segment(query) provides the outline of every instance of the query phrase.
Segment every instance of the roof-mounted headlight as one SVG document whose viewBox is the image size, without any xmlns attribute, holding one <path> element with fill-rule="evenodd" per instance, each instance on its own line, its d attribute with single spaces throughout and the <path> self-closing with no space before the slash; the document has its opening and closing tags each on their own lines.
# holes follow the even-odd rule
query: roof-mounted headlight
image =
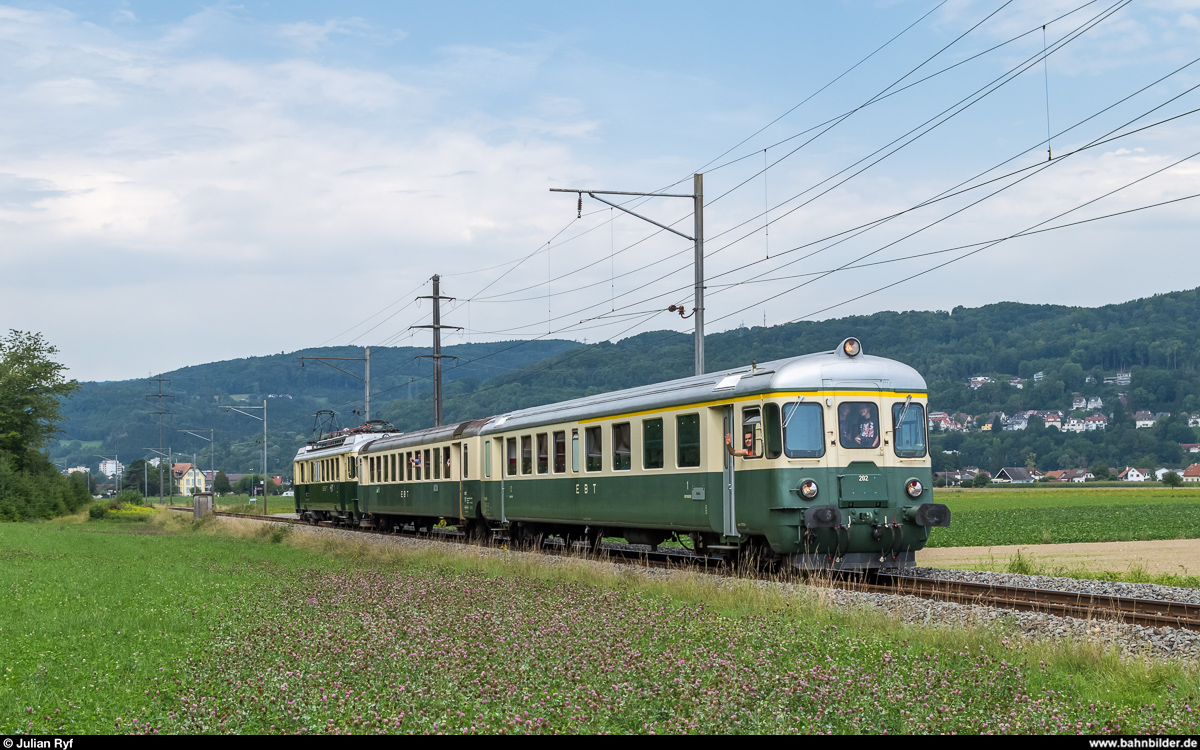
<svg viewBox="0 0 1200 750">
<path fill-rule="evenodd" d="M 843 341 L 841 347 L 846 356 L 850 357 L 854 357 L 861 353 L 861 343 L 855 338 L 851 337 Z"/>
</svg>

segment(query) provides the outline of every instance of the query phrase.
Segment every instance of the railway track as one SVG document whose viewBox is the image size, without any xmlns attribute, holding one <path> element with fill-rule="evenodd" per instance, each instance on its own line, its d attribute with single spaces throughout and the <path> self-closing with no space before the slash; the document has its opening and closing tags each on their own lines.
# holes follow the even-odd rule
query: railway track
<svg viewBox="0 0 1200 750">
<path fill-rule="evenodd" d="M 833 586 L 861 592 L 912 596 L 967 605 L 979 605 L 1087 619 L 1111 620 L 1148 627 L 1171 627 L 1200 631 L 1200 605 L 1187 603 L 1093 594 L 1057 590 L 921 578 L 899 574 L 879 573 L 870 578 L 858 577 L 831 578 Z M 733 572 L 729 561 L 699 555 L 633 550 L 606 546 L 602 551 L 605 557 L 650 567 L 697 567 L 729 573 Z M 430 529 L 429 533 L 393 532 L 333 525 L 323 521 L 319 526 L 354 531 L 358 533 L 439 540 L 467 544 L 467 536 L 454 530 Z M 308 526 L 292 519 L 267 516 L 218 512 L 220 516 Z M 563 554 L 569 551 L 564 545 L 545 545 L 543 552 Z M 172 508 L 190 512 L 191 508 Z"/>
</svg>

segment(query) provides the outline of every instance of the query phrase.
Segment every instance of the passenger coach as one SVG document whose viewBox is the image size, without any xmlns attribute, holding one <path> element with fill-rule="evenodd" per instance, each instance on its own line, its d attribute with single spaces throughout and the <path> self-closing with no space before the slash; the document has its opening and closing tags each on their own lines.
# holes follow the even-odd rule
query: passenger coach
<svg viewBox="0 0 1200 750">
<path fill-rule="evenodd" d="M 597 544 L 603 535 L 655 546 L 671 538 L 690 538 L 693 547 L 718 555 L 750 550 L 805 568 L 857 569 L 912 566 L 914 552 L 924 546 L 931 527 L 949 525 L 949 509 L 931 502 L 931 466 L 927 446 L 926 383 L 915 370 L 899 362 L 863 354 L 858 340 L 848 339 L 832 352 L 809 355 L 512 412 L 492 418 L 369 440 L 357 454 L 357 505 L 344 518 L 383 527 L 411 523 L 424 527 L 441 519 L 484 537 L 496 532 L 533 543 L 548 535 Z"/>
</svg>

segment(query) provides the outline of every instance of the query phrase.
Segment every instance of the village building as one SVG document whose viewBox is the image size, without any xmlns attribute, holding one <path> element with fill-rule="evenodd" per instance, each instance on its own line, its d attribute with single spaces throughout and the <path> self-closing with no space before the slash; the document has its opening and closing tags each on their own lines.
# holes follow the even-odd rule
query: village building
<svg viewBox="0 0 1200 750">
<path fill-rule="evenodd" d="M 1200 482 L 1200 463 L 1196 463 L 1187 467 L 1182 474 L 1182 477 L 1185 482 Z"/>
<path fill-rule="evenodd" d="M 1038 480 L 1031 471 L 1023 467 L 1003 467 L 991 481 L 998 483 L 1033 483 Z"/>
<path fill-rule="evenodd" d="M 1155 422 L 1155 418 L 1151 412 L 1142 410 L 1144 411 L 1137 411 L 1134 416 L 1135 424 L 1135 428 L 1138 429 L 1148 428 L 1153 426 Z"/>
<path fill-rule="evenodd" d="M 1151 475 L 1150 469 L 1140 469 L 1128 467 L 1118 474 L 1119 481 L 1141 482 L 1147 481 Z"/>
<path fill-rule="evenodd" d="M 191 463 L 177 463 L 172 465 L 172 473 L 176 483 L 183 494 L 188 495 L 198 492 L 205 492 L 207 485 L 204 474 Z"/>
</svg>

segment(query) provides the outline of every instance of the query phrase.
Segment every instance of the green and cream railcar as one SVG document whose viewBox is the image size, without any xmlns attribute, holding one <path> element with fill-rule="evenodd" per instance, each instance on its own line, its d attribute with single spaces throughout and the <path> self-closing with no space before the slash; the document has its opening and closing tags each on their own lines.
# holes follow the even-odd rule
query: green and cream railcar
<svg viewBox="0 0 1200 750">
<path fill-rule="evenodd" d="M 302 520 L 316 523 L 324 520 L 356 523 L 364 514 L 359 505 L 359 452 L 371 442 L 387 436 L 388 432 L 359 431 L 326 438 L 301 448 L 294 459 L 293 470 L 296 512 Z"/>
<path fill-rule="evenodd" d="M 931 526 L 948 525 L 949 510 L 930 502 L 931 471 L 926 438 L 926 383 L 916 371 L 900 362 L 863 355 L 858 341 L 849 339 L 836 350 L 518 411 L 496 417 L 373 441 L 362 452 L 358 506 L 384 526 L 395 520 L 424 523 L 441 518 L 454 525 L 507 530 L 513 538 L 533 541 L 552 535 L 597 541 L 601 535 L 621 536 L 633 543 L 656 545 L 673 536 L 690 536 L 697 547 L 721 554 L 751 547 L 799 566 L 850 569 L 911 566 L 914 552 L 924 546 Z"/>
</svg>

